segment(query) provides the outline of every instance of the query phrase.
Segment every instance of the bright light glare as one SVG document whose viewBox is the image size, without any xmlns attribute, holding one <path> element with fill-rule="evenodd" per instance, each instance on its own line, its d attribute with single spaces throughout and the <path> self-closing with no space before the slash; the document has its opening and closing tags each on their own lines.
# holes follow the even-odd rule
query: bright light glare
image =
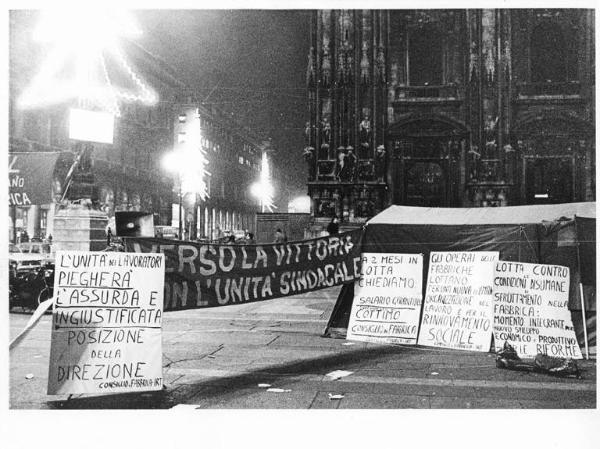
<svg viewBox="0 0 600 449">
<path fill-rule="evenodd" d="M 127 11 L 97 10 L 87 8 L 70 10 L 43 10 L 39 24 L 34 33 L 34 39 L 48 45 L 47 55 L 32 83 L 19 97 L 19 107 L 32 108 L 75 100 L 103 109 L 119 116 L 119 101 L 135 101 L 150 105 L 155 104 L 158 99 L 157 95 L 133 70 L 127 61 L 119 45 L 119 39 L 125 37 L 131 38 L 138 36 L 140 32 L 133 18 Z M 128 86 L 114 86 L 108 72 L 118 74 L 119 79 L 127 80 Z"/>
<path fill-rule="evenodd" d="M 177 155 L 173 152 L 169 152 L 164 155 L 162 162 L 165 169 L 170 172 L 177 173 L 178 171 L 178 159 Z"/>
<path fill-rule="evenodd" d="M 208 198 L 208 188 L 206 180 L 208 161 L 206 154 L 200 143 L 201 139 L 199 118 L 195 116 L 188 118 L 186 129 L 185 138 L 175 149 L 164 156 L 162 162 L 165 169 L 178 175 L 181 187 L 183 193 L 198 193 L 202 199 Z"/>
<path fill-rule="evenodd" d="M 183 193 L 198 193 L 204 200 L 208 195 L 208 191 L 205 179 L 206 169 L 208 162 L 203 151 L 186 146 L 166 154 L 162 160 L 164 168 L 173 173 L 177 174 L 181 183 L 181 188 Z"/>
<path fill-rule="evenodd" d="M 51 9 L 42 11 L 40 21 L 34 31 L 33 37 L 36 41 L 46 43 L 62 43 L 72 48 L 79 48 L 83 50 L 100 49 L 107 45 L 114 45 L 118 37 L 137 37 L 141 35 L 141 31 L 133 17 L 129 12 L 116 10 L 99 10 L 91 8 L 83 9 Z M 73 39 L 75 35 L 79 39 Z"/>
<path fill-rule="evenodd" d="M 69 118 L 69 139 L 113 144 L 114 116 L 110 113 L 90 111 L 72 108 L 70 111 Z"/>
<path fill-rule="evenodd" d="M 310 213 L 310 196 L 301 196 L 295 198 L 289 202 L 288 207 L 288 212 L 299 213 Z"/>
<path fill-rule="evenodd" d="M 266 200 L 272 197 L 273 193 L 273 188 L 271 185 L 258 182 L 251 184 L 251 193 L 260 199 Z"/>
<path fill-rule="evenodd" d="M 275 207 L 273 203 L 274 190 L 270 178 L 270 170 L 267 153 L 263 151 L 261 165 L 260 181 L 251 185 L 251 193 L 261 201 L 262 209 L 267 208 L 271 213 Z"/>
</svg>

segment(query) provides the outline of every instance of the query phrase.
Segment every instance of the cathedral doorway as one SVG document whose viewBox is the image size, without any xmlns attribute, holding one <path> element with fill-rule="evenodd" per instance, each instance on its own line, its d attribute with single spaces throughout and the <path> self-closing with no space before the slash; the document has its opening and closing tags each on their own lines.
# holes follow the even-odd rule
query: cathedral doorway
<svg viewBox="0 0 600 449">
<path fill-rule="evenodd" d="M 464 188 L 464 170 L 460 170 L 464 159 L 467 130 L 459 123 L 447 117 L 430 114 L 426 115 L 414 115 L 403 121 L 390 126 L 389 134 L 391 141 L 392 153 L 390 161 L 392 199 L 394 204 L 427 207 L 455 207 L 460 205 L 460 193 Z"/>
<path fill-rule="evenodd" d="M 525 158 L 526 184 L 526 204 L 550 204 L 565 203 L 573 201 L 573 179 L 574 161 L 572 157 L 556 158 L 540 158 Z"/>
<path fill-rule="evenodd" d="M 442 168 L 442 164 L 438 162 L 420 162 L 418 161 L 407 164 L 405 183 L 406 197 L 405 205 L 428 207 L 442 207 L 447 203 L 445 195 L 447 188 L 447 172 Z"/>
<path fill-rule="evenodd" d="M 520 204 L 552 204 L 594 200 L 594 174 L 595 158 L 593 125 L 577 118 L 547 111 L 546 113 L 532 116 L 520 122 L 515 129 L 514 138 L 519 165 Z"/>
</svg>

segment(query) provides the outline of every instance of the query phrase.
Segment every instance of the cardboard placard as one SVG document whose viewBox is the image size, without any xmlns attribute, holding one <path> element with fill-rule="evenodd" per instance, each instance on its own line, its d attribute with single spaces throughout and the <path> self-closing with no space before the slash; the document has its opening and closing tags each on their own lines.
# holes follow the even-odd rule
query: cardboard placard
<svg viewBox="0 0 600 449">
<path fill-rule="evenodd" d="M 495 264 L 499 257 L 499 252 L 431 252 L 427 283 L 427 287 L 418 341 L 420 345 L 486 352 L 490 350 L 493 318 L 493 284 Z"/>
<path fill-rule="evenodd" d="M 165 260 L 163 254 L 137 254 L 113 252 L 58 251 L 56 257 L 54 291 L 55 297 L 48 382 L 48 395 L 160 390 L 162 386 L 162 347 L 161 334 Z"/>
<path fill-rule="evenodd" d="M 417 254 L 363 253 L 361 263 L 361 279 L 356 282 L 354 298 L 348 328 L 347 339 L 351 340 L 381 343 L 416 344 L 422 300 L 422 287 L 423 255 Z"/>
<path fill-rule="evenodd" d="M 494 282 L 494 338 L 496 351 L 501 349 L 507 340 L 521 357 L 534 357 L 539 353 L 555 357 L 581 359 L 582 355 L 579 347 L 568 307 L 569 289 L 570 285 L 569 268 L 562 266 L 501 261 L 496 264 L 496 276 Z"/>
</svg>

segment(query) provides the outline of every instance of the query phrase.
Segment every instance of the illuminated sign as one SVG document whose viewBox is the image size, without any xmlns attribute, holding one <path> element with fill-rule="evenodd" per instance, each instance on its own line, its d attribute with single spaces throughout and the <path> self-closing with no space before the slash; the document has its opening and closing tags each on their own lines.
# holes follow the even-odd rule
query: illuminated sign
<svg viewBox="0 0 600 449">
<path fill-rule="evenodd" d="M 113 142 L 114 120 L 114 115 L 110 113 L 91 111 L 74 108 L 70 110 L 69 123 L 69 139 L 112 144 Z"/>
</svg>

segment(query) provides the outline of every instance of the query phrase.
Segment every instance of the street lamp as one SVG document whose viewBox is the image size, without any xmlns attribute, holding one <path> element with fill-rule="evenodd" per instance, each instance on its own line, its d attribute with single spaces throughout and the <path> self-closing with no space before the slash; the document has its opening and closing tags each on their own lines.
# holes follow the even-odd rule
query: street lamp
<svg viewBox="0 0 600 449">
<path fill-rule="evenodd" d="M 260 180 L 250 186 L 251 193 L 260 200 L 261 208 L 261 212 L 265 212 L 266 207 L 271 213 L 274 207 L 273 200 L 274 190 L 270 178 L 270 170 L 266 151 L 262 153 Z"/>
<path fill-rule="evenodd" d="M 177 151 L 172 151 L 164 155 L 162 162 L 165 169 L 172 173 L 175 173 L 177 177 L 178 187 L 178 237 L 181 241 L 182 237 L 182 205 L 183 201 L 182 186 L 182 177 L 180 168 L 181 166 L 180 155 Z"/>
<path fill-rule="evenodd" d="M 200 115 L 197 107 L 191 106 L 183 106 L 178 115 L 174 126 L 175 146 L 173 150 L 165 155 L 162 162 L 165 169 L 177 175 L 178 184 L 179 222 L 179 238 L 183 239 L 183 195 L 189 193 L 194 195 L 194 215 L 197 211 L 196 203 L 198 194 L 204 201 L 208 196 L 208 190 L 206 176 L 211 174 L 207 171 L 208 159 L 201 142 Z"/>
<path fill-rule="evenodd" d="M 269 184 L 264 184 L 261 182 L 257 182 L 252 184 L 250 188 L 253 195 L 259 199 L 261 207 L 261 212 L 265 212 L 265 207 L 268 207 L 271 211 L 273 206 L 271 202 L 272 197 L 273 193 L 273 187 Z"/>
</svg>

